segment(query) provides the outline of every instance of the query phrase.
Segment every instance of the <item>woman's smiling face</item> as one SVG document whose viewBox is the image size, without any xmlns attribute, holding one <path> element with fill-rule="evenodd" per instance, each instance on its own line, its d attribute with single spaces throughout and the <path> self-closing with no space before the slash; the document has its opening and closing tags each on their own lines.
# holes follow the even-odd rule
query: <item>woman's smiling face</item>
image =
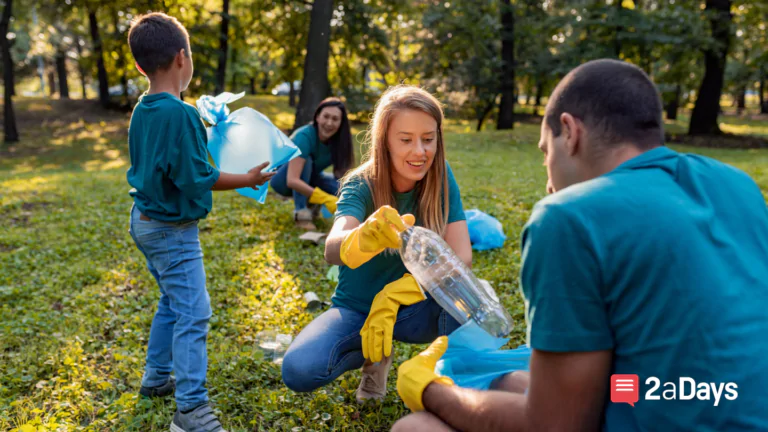
<svg viewBox="0 0 768 432">
<path fill-rule="evenodd" d="M 436 120 L 430 115 L 424 112 L 416 110 L 406 110 L 394 114 L 387 132 L 388 140 L 387 144 L 390 157 L 392 184 L 396 192 L 406 192 L 411 190 L 415 187 L 416 183 L 424 178 L 431 167 L 437 150 L 438 134 L 438 125 Z"/>
</svg>

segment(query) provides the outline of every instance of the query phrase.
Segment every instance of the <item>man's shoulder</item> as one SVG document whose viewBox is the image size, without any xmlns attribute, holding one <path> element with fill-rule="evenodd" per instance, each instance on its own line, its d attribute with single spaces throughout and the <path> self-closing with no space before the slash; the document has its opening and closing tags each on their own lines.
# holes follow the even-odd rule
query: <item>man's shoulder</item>
<svg viewBox="0 0 768 432">
<path fill-rule="evenodd" d="M 607 197 L 614 195 L 622 186 L 615 181 L 600 177 L 588 181 L 572 185 L 562 190 L 547 196 L 537 202 L 534 208 L 547 210 L 563 213 L 577 212 L 582 209 L 592 207 L 598 202 L 602 202 Z"/>
</svg>

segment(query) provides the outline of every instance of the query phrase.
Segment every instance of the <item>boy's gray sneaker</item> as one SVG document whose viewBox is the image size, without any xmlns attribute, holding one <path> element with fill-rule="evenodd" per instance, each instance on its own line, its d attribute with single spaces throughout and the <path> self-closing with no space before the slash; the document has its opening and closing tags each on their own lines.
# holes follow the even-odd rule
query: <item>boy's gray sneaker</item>
<svg viewBox="0 0 768 432">
<path fill-rule="evenodd" d="M 175 384 L 176 382 L 175 377 L 170 377 L 168 381 L 164 384 L 160 386 L 154 387 L 149 387 L 141 386 L 139 393 L 142 396 L 150 398 L 159 398 L 169 396 L 174 394 L 175 390 Z"/>
<path fill-rule="evenodd" d="M 209 404 L 204 404 L 185 414 L 177 410 L 175 414 L 170 428 L 171 432 L 226 432 L 217 418 Z"/>
</svg>

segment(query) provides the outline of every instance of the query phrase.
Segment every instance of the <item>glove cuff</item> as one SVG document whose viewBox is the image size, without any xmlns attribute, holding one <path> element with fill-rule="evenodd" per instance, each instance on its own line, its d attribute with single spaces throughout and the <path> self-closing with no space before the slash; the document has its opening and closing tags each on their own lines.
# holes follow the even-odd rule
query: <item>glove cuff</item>
<svg viewBox="0 0 768 432">
<path fill-rule="evenodd" d="M 345 265 L 352 269 L 356 269 L 368 261 L 380 252 L 361 252 L 358 243 L 360 232 L 360 226 L 351 231 L 343 240 L 340 250 L 340 259 Z"/>
<path fill-rule="evenodd" d="M 325 199 L 330 194 L 328 194 L 318 187 L 315 187 L 312 194 L 309 198 L 309 202 L 313 204 L 323 204 Z"/>
</svg>

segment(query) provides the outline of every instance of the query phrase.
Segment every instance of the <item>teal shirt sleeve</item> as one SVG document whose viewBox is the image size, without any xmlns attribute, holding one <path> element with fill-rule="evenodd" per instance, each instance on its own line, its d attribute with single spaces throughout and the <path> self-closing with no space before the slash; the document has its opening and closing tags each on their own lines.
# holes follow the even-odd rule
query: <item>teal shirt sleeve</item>
<svg viewBox="0 0 768 432">
<path fill-rule="evenodd" d="M 451 223 L 466 220 L 466 218 L 463 207 L 460 190 L 450 166 L 446 163 L 448 181 L 449 195 L 449 211 L 447 223 Z"/>
<path fill-rule="evenodd" d="M 197 199 L 208 193 L 219 178 L 221 172 L 209 163 L 207 149 L 207 137 L 204 129 L 193 127 L 181 136 L 178 142 L 169 149 L 168 166 L 168 176 L 187 199 Z"/>
<path fill-rule="evenodd" d="M 370 190 L 366 182 L 360 178 L 353 178 L 348 181 L 342 186 L 337 203 L 337 211 L 334 217 L 337 219 L 343 216 L 350 216 L 355 217 L 361 223 L 366 220 L 373 205 L 373 202 Z"/>
<path fill-rule="evenodd" d="M 526 309 L 526 318 L 528 322 L 528 342 L 531 348 L 550 352 L 579 352 L 611 349 L 614 345 L 613 335 L 609 325 L 608 312 L 602 295 L 601 284 L 600 260 L 589 230 L 575 215 L 569 214 L 556 205 L 539 205 L 534 208 L 531 217 L 522 232 L 522 257 L 521 280 Z"/>
<path fill-rule="evenodd" d="M 304 127 L 297 131 L 291 138 L 294 144 L 300 149 L 302 158 L 307 159 L 312 155 L 313 145 L 313 140 L 311 134 L 315 133 L 312 127 Z"/>
</svg>

